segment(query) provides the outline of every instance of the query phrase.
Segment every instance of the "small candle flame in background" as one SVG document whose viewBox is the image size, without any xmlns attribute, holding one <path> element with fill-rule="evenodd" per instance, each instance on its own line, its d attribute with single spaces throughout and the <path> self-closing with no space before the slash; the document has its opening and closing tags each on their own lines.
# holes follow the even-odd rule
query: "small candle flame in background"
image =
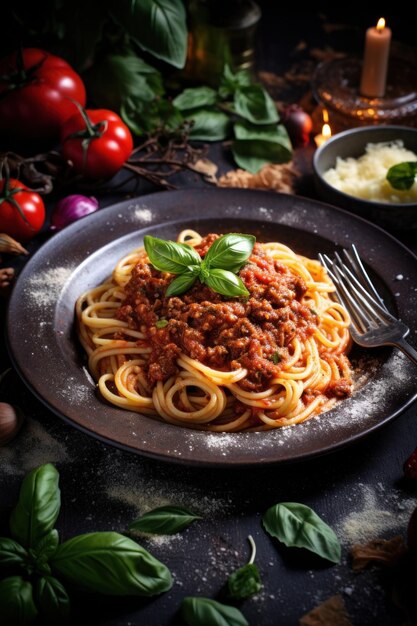
<svg viewBox="0 0 417 626">
<path fill-rule="evenodd" d="M 378 20 L 376 28 L 378 31 L 382 31 L 385 27 L 385 19 L 382 17 Z"/>
<path fill-rule="evenodd" d="M 322 114 L 323 118 L 323 122 L 322 129 L 321 133 L 315 136 L 314 139 L 317 146 L 318 147 L 332 136 L 331 128 L 329 122 L 329 116 L 327 110 L 324 108 Z"/>
</svg>

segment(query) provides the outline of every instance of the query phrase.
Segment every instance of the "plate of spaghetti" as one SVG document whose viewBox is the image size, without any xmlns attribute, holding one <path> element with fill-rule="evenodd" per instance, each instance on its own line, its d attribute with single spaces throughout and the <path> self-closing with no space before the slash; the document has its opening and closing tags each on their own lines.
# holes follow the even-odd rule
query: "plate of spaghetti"
<svg viewBox="0 0 417 626">
<path fill-rule="evenodd" d="M 334 296 L 334 286 L 318 260 L 318 252 L 329 252 L 355 241 L 387 303 L 413 329 L 416 294 L 406 282 L 417 270 L 417 258 L 389 234 L 363 219 L 325 204 L 296 196 L 247 190 L 193 189 L 158 193 L 115 204 L 83 219 L 55 235 L 26 263 L 10 299 L 7 322 L 8 346 L 15 366 L 32 391 L 58 416 L 102 441 L 146 456 L 193 465 L 240 466 L 300 460 L 337 449 L 367 434 L 401 413 L 416 398 L 412 366 L 398 351 L 386 348 L 367 352 L 351 344 L 348 314 Z"/>
</svg>

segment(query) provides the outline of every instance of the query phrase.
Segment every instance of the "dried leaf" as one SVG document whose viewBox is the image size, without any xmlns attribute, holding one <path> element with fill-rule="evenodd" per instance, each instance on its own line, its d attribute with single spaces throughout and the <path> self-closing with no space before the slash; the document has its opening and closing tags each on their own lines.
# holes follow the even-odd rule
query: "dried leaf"
<svg viewBox="0 0 417 626">
<path fill-rule="evenodd" d="M 260 189 L 264 189 L 287 193 L 294 193 L 294 183 L 298 173 L 292 162 L 281 164 L 270 164 L 266 165 L 255 174 L 253 174 L 242 169 L 233 170 L 228 172 L 218 179 L 218 184 L 221 187 L 230 187 Z"/>
<path fill-rule="evenodd" d="M 393 565 L 407 550 L 404 540 L 401 536 L 396 536 L 388 540 L 378 538 L 365 544 L 356 544 L 351 547 L 352 565 L 352 569 L 356 571 L 361 570 L 374 563 L 386 565 Z"/>
<path fill-rule="evenodd" d="M 0 233 L 0 253 L 13 254 L 22 254 L 29 255 L 28 251 L 18 242 L 14 239 L 8 235 L 4 233 Z"/>
<path fill-rule="evenodd" d="M 300 618 L 299 623 L 300 626 L 352 626 L 349 616 L 346 610 L 342 595 L 336 594 L 325 601 Z"/>
</svg>

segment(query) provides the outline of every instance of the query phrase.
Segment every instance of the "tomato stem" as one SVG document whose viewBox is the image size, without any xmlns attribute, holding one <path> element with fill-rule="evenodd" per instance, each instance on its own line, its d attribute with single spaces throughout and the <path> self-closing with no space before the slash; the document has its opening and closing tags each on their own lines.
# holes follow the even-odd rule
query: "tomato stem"
<svg viewBox="0 0 417 626">
<path fill-rule="evenodd" d="M 8 164 L 4 161 L 2 164 L 0 171 L 0 180 L 3 180 L 3 169 L 5 173 L 4 184 L 0 197 L 0 205 L 4 202 L 10 203 L 19 213 L 24 222 L 33 230 L 33 228 L 16 199 L 15 200 L 14 195 L 20 192 L 24 191 L 24 189 L 20 187 L 10 188 L 10 170 Z"/>
</svg>

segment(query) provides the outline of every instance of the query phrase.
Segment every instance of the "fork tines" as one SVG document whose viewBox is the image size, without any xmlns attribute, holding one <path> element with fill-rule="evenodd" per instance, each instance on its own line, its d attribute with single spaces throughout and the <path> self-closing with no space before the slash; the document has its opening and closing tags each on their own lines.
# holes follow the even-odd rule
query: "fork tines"
<svg viewBox="0 0 417 626">
<path fill-rule="evenodd" d="M 338 297 L 343 305 L 349 312 L 354 326 L 362 333 L 395 320 L 388 310 L 383 300 L 375 288 L 366 271 L 355 246 L 352 245 L 351 251 L 343 249 L 343 257 L 336 251 L 333 259 L 324 254 L 319 254 L 320 260 L 334 283 Z"/>
</svg>

